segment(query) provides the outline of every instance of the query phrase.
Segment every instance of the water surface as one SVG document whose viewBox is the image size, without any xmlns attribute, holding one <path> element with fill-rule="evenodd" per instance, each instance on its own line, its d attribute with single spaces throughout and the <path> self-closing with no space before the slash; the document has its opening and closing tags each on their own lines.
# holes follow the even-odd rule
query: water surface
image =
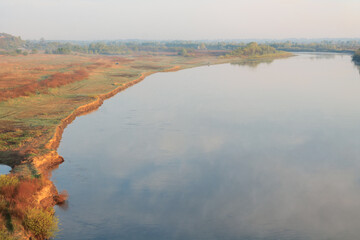
<svg viewBox="0 0 360 240">
<path fill-rule="evenodd" d="M 66 160 L 52 176 L 59 190 L 67 190 L 70 196 L 67 210 L 56 209 L 63 228 L 57 239 L 187 240 L 243 240 L 264 239 L 268 240 L 303 239 L 357 239 L 360 233 L 360 76 L 349 55 L 319 54 L 301 54 L 295 57 L 259 64 L 228 64 L 201 67 L 170 73 L 158 73 L 147 78 L 142 82 L 106 101 L 98 111 L 76 119 L 65 131 L 58 151 Z"/>
<path fill-rule="evenodd" d="M 11 167 L 8 166 L 3 164 L 0 164 L 0 175 L 8 174 L 11 170 Z"/>
</svg>

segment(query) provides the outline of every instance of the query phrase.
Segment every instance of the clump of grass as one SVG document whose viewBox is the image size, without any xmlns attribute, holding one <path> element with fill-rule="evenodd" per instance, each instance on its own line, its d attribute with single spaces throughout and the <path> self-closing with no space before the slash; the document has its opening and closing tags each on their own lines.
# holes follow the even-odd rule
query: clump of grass
<svg viewBox="0 0 360 240">
<path fill-rule="evenodd" d="M 39 209 L 35 208 L 31 208 L 26 211 L 24 221 L 24 225 L 28 231 L 29 231 L 38 239 L 48 239 L 54 237 L 58 231 L 58 218 L 54 216 L 54 211 L 52 210 L 48 211 L 48 210 Z"/>
<path fill-rule="evenodd" d="M 20 129 L 15 129 L 17 130 L 9 131 L 4 133 L 0 133 L 0 141 L 1 145 L 0 146 L 0 150 L 3 151 L 7 150 L 9 147 L 13 147 L 13 148 L 21 146 L 23 141 L 28 137 L 29 133 Z"/>
<path fill-rule="evenodd" d="M 19 184 L 19 180 L 18 177 L 17 177 L 13 175 L 0 175 L 0 189 L 4 187 L 15 187 Z"/>
<path fill-rule="evenodd" d="M 11 234 L 5 229 L 0 229 L 0 239 L 3 240 L 15 240 L 15 238 L 11 236 Z"/>
</svg>

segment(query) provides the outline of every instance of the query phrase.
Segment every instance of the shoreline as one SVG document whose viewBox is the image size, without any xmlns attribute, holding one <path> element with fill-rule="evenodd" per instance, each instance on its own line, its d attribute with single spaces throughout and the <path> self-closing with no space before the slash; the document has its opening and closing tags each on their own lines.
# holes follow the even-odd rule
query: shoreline
<svg viewBox="0 0 360 240">
<path fill-rule="evenodd" d="M 210 58 L 208 61 L 200 60 L 181 65 L 169 66 L 165 69 L 143 72 L 137 78 L 122 84 L 110 91 L 96 96 L 92 100 L 92 101 L 78 107 L 67 116 L 59 121 L 61 122 L 56 126 L 51 138 L 46 143 L 43 152 L 23 159 L 23 161 L 14 164 L 11 174 L 21 176 L 23 170 L 34 172 L 36 176 L 41 179 L 42 183 L 33 196 L 36 208 L 53 209 L 54 206 L 65 202 L 67 197 L 67 193 L 59 193 L 55 185 L 51 180 L 51 171 L 58 168 L 60 164 L 64 162 L 64 159 L 58 154 L 57 149 L 59 147 L 65 128 L 74 121 L 77 117 L 85 115 L 97 110 L 104 102 L 106 100 L 110 98 L 145 79 L 147 77 L 155 73 L 166 72 L 173 72 L 185 69 L 209 65 L 213 65 L 230 63 L 235 60 L 243 62 L 258 61 L 272 59 L 274 60 L 292 56 L 294 54 L 287 54 L 286 56 L 270 57 L 247 59 L 236 58 L 214 59 Z M 20 239 L 29 239 L 30 233 L 22 227 L 19 230 L 21 237 Z M 16 167 L 17 171 L 13 171 Z"/>
<path fill-rule="evenodd" d="M 34 165 L 34 167 L 38 170 L 52 183 L 50 180 L 51 176 L 51 171 L 65 161 L 62 156 L 57 153 L 57 148 L 59 147 L 62 137 L 62 135 L 66 127 L 74 121 L 77 117 L 85 115 L 97 110 L 101 107 L 105 100 L 110 98 L 132 86 L 142 81 L 147 77 L 153 74 L 163 72 L 175 72 L 181 70 L 197 67 L 209 65 L 213 65 L 224 64 L 228 63 L 237 58 L 229 58 L 227 59 L 222 59 L 217 62 L 209 64 L 199 64 L 194 66 L 184 67 L 177 65 L 164 70 L 141 73 L 141 76 L 129 82 L 123 84 L 107 93 L 102 94 L 98 95 L 94 101 L 78 107 L 69 115 L 66 118 L 62 119 L 60 124 L 56 128 L 52 138 L 48 141 L 45 147 L 47 149 L 50 151 L 42 155 L 34 157 L 28 160 Z M 241 61 L 248 62 L 252 61 L 269 60 L 281 59 L 294 56 L 293 54 L 285 54 L 278 57 L 269 57 L 249 59 L 238 59 Z M 56 188 L 54 185 L 53 197 L 59 196 Z M 44 200 L 50 197 L 48 196 L 44 196 Z M 54 202 L 52 207 L 57 204 Z M 43 200 L 38 200 L 39 203 Z"/>
<path fill-rule="evenodd" d="M 62 136 L 63 132 L 67 126 L 73 122 L 77 117 L 85 115 L 90 113 L 98 109 L 104 102 L 106 100 L 114 96 L 120 92 L 125 90 L 130 87 L 140 82 L 149 76 L 156 73 L 165 72 L 171 72 L 180 70 L 184 69 L 179 66 L 175 66 L 161 71 L 148 72 L 142 73 L 140 77 L 124 84 L 107 93 L 96 96 L 96 99 L 92 102 L 81 106 L 76 109 L 69 115 L 66 118 L 62 119 L 60 124 L 56 127 L 55 132 L 52 138 L 48 142 L 45 147 L 50 150 L 54 150 L 56 151 L 59 146 Z"/>
<path fill-rule="evenodd" d="M 123 84 L 107 93 L 101 94 L 95 97 L 96 99 L 93 101 L 84 105 L 80 106 L 76 109 L 69 115 L 66 118 L 62 119 L 60 124 L 56 128 L 53 136 L 48 142 L 45 147 L 46 149 L 56 151 L 59 146 L 64 131 L 66 127 L 74 121 L 77 117 L 85 115 L 97 110 L 103 103 L 106 100 L 114 96 L 120 92 L 125 90 L 130 87 L 142 81 L 147 77 L 151 75 L 156 73 L 167 72 L 175 72 L 181 70 L 188 69 L 201 66 L 222 64 L 231 63 L 231 59 L 232 60 L 238 59 L 235 57 L 230 57 L 228 58 L 220 59 L 220 61 L 215 63 L 205 64 L 201 64 L 193 66 L 185 67 L 185 68 L 178 65 L 163 70 L 141 73 L 141 76 L 129 82 Z M 248 62 L 255 61 L 270 60 L 281 59 L 296 56 L 291 53 L 284 53 L 283 55 L 275 56 L 270 56 L 251 58 L 239 58 L 240 61 Z"/>
<path fill-rule="evenodd" d="M 238 58 L 234 57 L 219 59 L 215 62 L 210 63 L 198 63 L 191 66 L 182 66 L 178 65 L 165 69 L 157 71 L 152 71 L 143 73 L 137 78 L 129 82 L 125 83 L 109 92 L 96 96 L 94 101 L 88 103 L 77 108 L 69 115 L 63 119 L 61 121 L 56 127 L 52 138 L 46 143 L 45 147 L 49 152 L 29 159 L 24 162 L 29 162 L 33 164 L 43 174 L 48 175 L 48 171 L 64 162 L 64 160 L 57 152 L 57 148 L 59 147 L 62 137 L 62 135 L 66 127 L 74 121 L 77 117 L 85 115 L 97 110 L 104 102 L 106 100 L 114 96 L 120 92 L 125 90 L 130 87 L 142 81 L 147 77 L 151 75 L 156 73 L 167 72 L 175 72 L 181 70 L 197 67 L 209 65 L 214 65 L 230 63 L 235 60 L 238 60 L 244 62 L 273 60 L 286 58 L 296 56 L 292 53 L 285 53 L 278 56 L 266 56 L 262 58 L 258 57 L 254 58 Z M 23 161 L 20 165 L 24 163 Z"/>
</svg>

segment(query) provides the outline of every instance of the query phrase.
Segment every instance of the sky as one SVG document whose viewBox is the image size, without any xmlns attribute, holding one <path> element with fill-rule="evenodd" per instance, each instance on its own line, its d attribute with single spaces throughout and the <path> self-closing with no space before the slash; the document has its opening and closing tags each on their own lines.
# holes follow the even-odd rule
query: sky
<svg viewBox="0 0 360 240">
<path fill-rule="evenodd" d="M 117 39 L 182 40 L 229 39 L 258 39 L 265 38 L 269 39 L 298 38 L 360 38 L 360 0 L 24 0 L 0 0 L 0 32 L 9 33 L 27 39 L 66 40 L 113 40 Z"/>
</svg>

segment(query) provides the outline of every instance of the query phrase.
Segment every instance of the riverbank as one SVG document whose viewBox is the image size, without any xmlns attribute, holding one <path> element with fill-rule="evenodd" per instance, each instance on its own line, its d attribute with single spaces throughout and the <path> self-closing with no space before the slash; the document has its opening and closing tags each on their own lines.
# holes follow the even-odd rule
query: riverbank
<svg viewBox="0 0 360 240">
<path fill-rule="evenodd" d="M 92 58 L 83 62 L 86 67 L 90 66 L 87 79 L 83 79 L 53 88 L 49 88 L 39 93 L 33 95 L 18 97 L 1 102 L 0 109 L 2 116 L 1 121 L 9 128 L 1 132 L 2 141 L 13 143 L 1 149 L 0 162 L 14 167 L 11 174 L 21 181 L 13 186 L 15 194 L 4 200 L 6 206 L 3 207 L 2 212 L 8 212 L 7 216 L 3 218 L 1 223 L 14 234 L 26 239 L 30 236 L 41 238 L 23 223 L 29 208 L 40 209 L 47 213 L 51 213 L 54 205 L 64 201 L 66 194 L 59 194 L 50 179 L 51 170 L 65 160 L 57 154 L 56 150 L 60 142 L 63 131 L 77 116 L 86 114 L 99 108 L 105 100 L 141 81 L 148 75 L 158 72 L 175 71 L 198 66 L 225 63 L 236 59 L 227 59 L 210 56 L 192 57 L 170 56 L 134 56 L 126 58 L 116 58 L 112 57 Z M 28 189 L 33 189 L 32 193 L 27 193 L 27 200 L 20 196 Z M 0 186 L 2 195 L 9 185 Z M 11 198 L 15 199 L 20 198 L 17 202 L 8 205 Z M 42 232 L 43 236 L 49 237 L 51 233 Z M 21 182 L 27 182 L 26 188 L 22 187 Z M 56 222 L 55 217 L 50 220 Z M 250 59 L 243 59 L 242 62 Z M 38 57 L 42 59 L 43 55 Z"/>
</svg>

